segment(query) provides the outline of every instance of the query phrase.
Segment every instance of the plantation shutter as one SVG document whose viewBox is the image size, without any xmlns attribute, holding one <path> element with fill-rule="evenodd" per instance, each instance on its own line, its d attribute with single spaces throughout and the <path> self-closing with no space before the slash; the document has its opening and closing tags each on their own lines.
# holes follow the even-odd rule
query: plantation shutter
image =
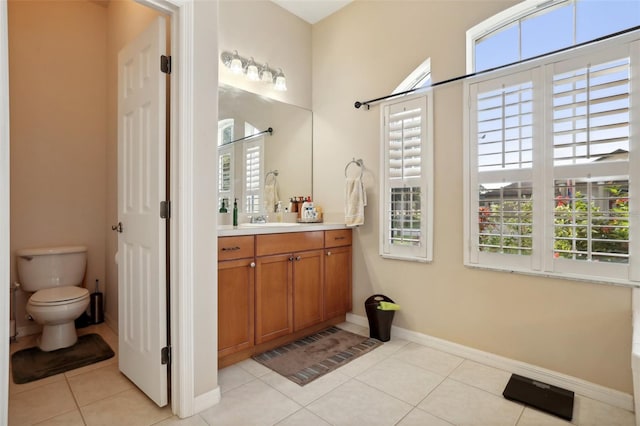
<svg viewBox="0 0 640 426">
<path fill-rule="evenodd" d="M 245 174 L 245 190 L 244 194 L 245 198 L 245 205 L 244 211 L 248 213 L 260 213 L 261 205 L 263 181 L 262 175 L 263 165 L 263 145 L 264 139 L 260 137 L 248 142 L 244 142 Z"/>
<path fill-rule="evenodd" d="M 534 149 L 534 73 L 527 71 L 472 84 L 470 88 L 470 136 L 471 202 L 473 218 L 470 223 L 470 259 L 472 263 L 505 264 L 530 267 L 532 261 L 530 256 L 534 247 L 533 189 L 534 185 L 533 163 Z"/>
<path fill-rule="evenodd" d="M 383 118 L 383 147 L 384 151 L 383 170 L 384 175 L 382 213 L 384 218 L 381 235 L 381 255 L 390 257 L 426 261 L 430 255 L 430 239 L 427 238 L 428 222 L 431 218 L 431 211 L 426 211 L 427 207 L 432 208 L 427 202 L 431 195 L 427 190 L 427 182 L 432 183 L 432 155 L 426 154 L 432 150 L 430 120 L 427 110 L 431 97 L 423 96 L 409 100 L 385 105 L 382 110 Z"/>
<path fill-rule="evenodd" d="M 553 193 L 554 213 L 553 266 L 549 269 L 566 272 L 584 271 L 594 261 L 600 269 L 605 264 L 629 264 L 629 170 L 631 83 L 631 62 L 627 48 L 620 52 L 608 51 L 587 59 L 579 58 L 553 64 L 552 97 L 551 106 L 553 113 L 552 131 L 554 172 Z M 611 276 L 624 277 L 629 273 L 625 271 L 610 271 Z"/>
<path fill-rule="evenodd" d="M 219 174 L 218 179 L 218 197 L 219 207 L 221 207 L 224 199 L 227 210 L 232 205 L 233 191 L 233 146 L 228 146 L 230 147 L 218 148 L 218 155 L 219 159 L 218 170 Z"/>
</svg>

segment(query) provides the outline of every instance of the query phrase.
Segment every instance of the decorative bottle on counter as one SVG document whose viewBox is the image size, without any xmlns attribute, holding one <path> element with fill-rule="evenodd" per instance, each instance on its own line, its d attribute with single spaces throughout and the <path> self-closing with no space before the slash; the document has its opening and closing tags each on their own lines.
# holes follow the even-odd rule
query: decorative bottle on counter
<svg viewBox="0 0 640 426">
<path fill-rule="evenodd" d="M 234 199 L 233 214 L 233 226 L 236 227 L 238 226 L 238 213 L 237 198 Z"/>
</svg>

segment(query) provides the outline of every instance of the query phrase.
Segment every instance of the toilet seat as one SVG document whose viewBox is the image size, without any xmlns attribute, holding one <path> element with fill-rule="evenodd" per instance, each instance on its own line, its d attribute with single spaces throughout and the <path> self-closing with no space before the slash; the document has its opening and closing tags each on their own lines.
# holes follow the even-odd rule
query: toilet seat
<svg viewBox="0 0 640 426">
<path fill-rule="evenodd" d="M 56 287 L 39 290 L 30 297 L 29 303 L 34 306 L 49 306 L 64 305 L 82 300 L 89 297 L 89 292 L 86 288 L 73 286 L 62 286 L 60 287 Z"/>
</svg>

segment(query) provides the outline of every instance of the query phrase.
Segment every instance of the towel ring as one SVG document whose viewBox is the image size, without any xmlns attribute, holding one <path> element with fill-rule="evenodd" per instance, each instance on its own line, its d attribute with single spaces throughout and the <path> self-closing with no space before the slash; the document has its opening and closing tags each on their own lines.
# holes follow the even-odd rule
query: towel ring
<svg viewBox="0 0 640 426">
<path fill-rule="evenodd" d="M 278 170 L 274 170 L 267 172 L 267 173 L 265 177 L 265 183 L 266 183 L 269 177 L 269 176 L 273 176 L 273 181 L 275 182 L 277 177 L 279 174 Z"/>
<path fill-rule="evenodd" d="M 354 157 L 345 167 L 345 177 L 347 177 L 347 171 L 350 165 L 353 164 L 357 165 L 360 169 L 360 176 L 358 177 L 362 178 L 363 174 L 364 165 L 363 164 L 363 160 L 361 159 L 356 160 Z"/>
</svg>

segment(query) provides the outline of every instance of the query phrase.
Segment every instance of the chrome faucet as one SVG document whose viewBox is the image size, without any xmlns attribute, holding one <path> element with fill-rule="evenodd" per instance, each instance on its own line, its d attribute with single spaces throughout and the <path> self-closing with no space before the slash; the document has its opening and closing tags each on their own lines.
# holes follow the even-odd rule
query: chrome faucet
<svg viewBox="0 0 640 426">
<path fill-rule="evenodd" d="M 267 223 L 267 219 L 268 219 L 267 215 L 259 215 L 257 216 L 251 216 L 250 218 L 250 222 L 253 223 Z"/>
</svg>

